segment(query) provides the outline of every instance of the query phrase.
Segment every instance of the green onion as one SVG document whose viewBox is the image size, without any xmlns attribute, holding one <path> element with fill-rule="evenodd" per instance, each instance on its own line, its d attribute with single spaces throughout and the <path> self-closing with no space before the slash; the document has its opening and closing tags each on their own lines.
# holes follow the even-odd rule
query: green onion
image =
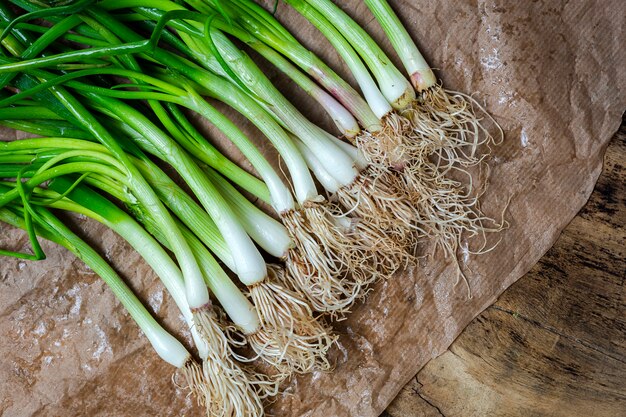
<svg viewBox="0 0 626 417">
<path fill-rule="evenodd" d="M 125 182 L 144 206 L 151 207 L 154 211 L 154 215 L 162 226 L 168 230 L 168 239 L 184 274 L 188 300 L 192 308 L 201 308 L 209 302 L 208 292 L 197 263 L 194 257 L 190 255 L 189 246 L 181 235 L 174 222 L 145 180 L 127 158 L 121 147 L 102 125 L 83 107 L 78 100 L 61 87 L 53 87 L 50 91 L 57 102 L 61 104 L 70 117 L 92 134 L 123 164 L 124 168 Z M 5 40 L 10 39 L 10 35 Z"/>
<path fill-rule="evenodd" d="M 344 228 L 335 226 L 334 213 L 325 210 L 319 203 L 305 202 L 302 209 L 306 217 L 295 215 L 289 211 L 283 212 L 282 218 L 296 241 L 297 254 L 290 251 L 287 261 L 292 273 L 305 274 L 316 279 L 320 277 L 324 280 L 329 279 L 338 286 L 337 295 L 327 296 L 323 295 L 324 302 L 329 304 L 324 310 L 337 310 L 341 304 L 345 305 L 345 290 L 340 283 L 346 282 L 342 269 L 357 272 L 361 275 L 375 276 L 375 272 L 372 268 L 366 273 L 361 272 L 369 263 L 371 249 L 379 246 L 365 246 L 351 242 L 352 236 L 346 234 Z M 325 144 L 324 148 L 328 148 L 332 145 L 336 156 L 343 158 L 346 173 L 350 172 L 349 178 L 344 176 L 344 182 L 353 177 L 355 171 L 351 168 L 355 157 L 345 157 L 342 148 L 336 145 L 334 138 L 311 124 L 292 108 L 291 113 L 299 120 L 300 131 L 303 132 L 319 145 Z M 160 58 L 164 58 L 175 64 L 188 75 L 195 75 L 195 81 L 203 81 L 206 86 L 208 73 L 202 73 L 179 60 L 174 62 L 166 53 L 159 52 Z M 342 188 L 341 192 L 349 194 L 348 198 L 340 198 L 340 201 L 352 203 L 351 210 L 361 199 L 360 194 L 365 190 L 374 190 L 374 187 L 357 187 Z M 115 34 L 126 33 L 126 40 L 132 41 L 136 45 L 145 45 L 136 35 L 132 35 L 127 29 L 119 28 Z M 57 56 L 53 62 L 60 63 L 67 59 L 74 59 L 75 54 L 68 57 Z M 138 99 L 144 93 L 118 92 L 127 98 L 133 93 Z M 277 92 L 275 100 L 284 103 L 288 103 Z M 329 254 L 338 254 L 329 264 L 326 258 Z M 156 92 L 144 97 L 165 98 Z M 93 28 L 104 34 L 104 29 L 98 25 Z M 303 224 L 313 225 L 303 231 Z M 293 148 L 290 152 L 294 156 L 298 148 Z M 322 284 L 316 288 L 328 288 L 328 285 Z M 253 105 L 248 101 L 246 112 Z M 376 240 L 380 239 L 381 233 L 377 231 Z M 307 287 L 302 293 L 310 295 Z M 377 181 L 376 184 L 379 188 L 383 181 Z M 379 217 L 368 213 L 371 219 Z M 366 205 L 362 205 L 367 211 L 371 208 Z M 329 303 L 332 298 L 340 301 Z M 111 21 L 109 26 L 114 27 L 115 23 Z M 215 83 L 216 77 L 208 80 Z M 252 70 L 257 68 L 253 65 L 249 65 Z M 101 89 L 97 94 L 104 95 Z M 114 36 L 108 33 L 108 39 Z M 283 131 L 279 127 L 273 130 Z M 298 172 L 307 172 L 306 168 Z M 99 14 L 99 19 L 102 20 L 103 16 Z M 316 238 L 309 237 L 312 233 Z M 369 230 L 376 230 L 370 226 Z M 303 258 L 304 253 L 308 259 Z M 356 253 L 361 259 L 355 257 Z M 92 94 L 97 92 L 92 89 Z M 112 91 L 109 95 L 116 94 Z M 352 296 L 347 300 L 353 300 Z"/>
<path fill-rule="evenodd" d="M 125 308 L 150 342 L 157 354 L 165 361 L 178 368 L 185 378 L 188 388 L 197 396 L 199 401 L 207 401 L 202 394 L 202 369 L 193 359 L 190 354 L 180 342 L 161 327 L 117 274 L 92 248 L 72 232 L 66 226 L 47 210 L 40 206 L 29 209 L 36 219 L 37 223 L 37 233 L 43 237 L 63 246 L 74 254 L 102 278 Z M 0 220 L 19 228 L 27 229 L 24 219 L 24 211 L 17 207 L 0 207 Z M 8 188 L 0 185 L 0 190 Z"/>
<path fill-rule="evenodd" d="M 450 163 L 459 163 L 465 166 L 475 165 L 482 160 L 482 156 L 477 155 L 479 146 L 502 142 L 502 131 L 495 121 L 476 100 L 464 94 L 444 89 L 438 84 L 435 76 L 425 59 L 391 7 L 386 0 L 364 0 L 367 5 L 381 25 L 402 61 L 415 89 L 420 96 L 419 102 L 414 106 L 416 110 L 414 115 L 415 123 L 426 128 L 427 122 L 420 119 L 428 117 L 444 130 L 446 138 L 445 147 L 448 152 L 452 152 L 451 156 L 441 153 L 440 157 L 448 159 Z M 475 110 L 481 111 L 498 130 L 500 138 L 495 139 L 477 116 Z"/>
<path fill-rule="evenodd" d="M 343 35 L 358 52 L 376 78 L 380 89 L 394 108 L 402 110 L 408 107 L 415 98 L 415 94 L 410 84 L 407 80 L 393 64 L 385 53 L 367 33 L 342 10 L 330 0 L 306 0 L 310 5 L 327 18 L 330 22 L 334 22 L 340 28 Z"/>
<path fill-rule="evenodd" d="M 326 223 L 305 230 L 303 227 L 314 222 L 327 222 L 327 214 L 318 214 L 318 210 L 324 210 L 323 206 L 309 199 L 317 194 L 312 182 L 304 187 L 299 186 L 298 178 L 305 178 L 310 182 L 310 175 L 302 158 L 292 141 L 271 117 L 258 118 L 266 113 L 256 104 L 247 99 L 231 87 L 227 96 L 223 91 L 229 87 L 222 84 L 223 88 L 211 90 L 220 93 L 219 98 L 232 105 L 245 114 L 272 140 L 288 165 L 298 162 L 299 167 L 290 170 L 297 194 L 299 189 L 311 190 L 301 194 L 306 196 L 301 208 L 306 214 L 305 218 L 292 211 L 285 211 L 280 214 L 295 241 L 298 252 L 288 257 L 288 264 L 297 264 L 298 268 L 292 268 L 292 272 L 307 273 L 311 278 L 324 280 L 331 279 L 339 274 L 346 275 L 340 272 L 349 263 L 346 259 L 347 253 L 353 252 L 355 245 L 351 245 L 344 237 L 336 238 L 336 228 L 329 229 L 324 226 Z M 351 159 L 334 145 L 332 137 L 308 122 L 294 108 L 293 113 L 301 127 L 308 131 L 312 141 L 316 141 L 318 148 L 323 143 L 332 145 L 331 152 L 342 159 L 349 177 L 354 175 Z M 172 59 L 169 55 L 159 52 L 160 60 L 176 65 L 196 82 L 204 87 L 210 86 L 217 78 L 188 65 L 181 67 L 181 61 Z M 337 265 L 328 264 L 328 254 L 338 256 Z M 135 40 L 137 36 L 128 34 L 125 40 Z M 128 29 L 120 28 L 115 33 L 128 33 Z M 336 310 L 337 306 L 331 305 L 324 310 Z M 242 99 L 233 103 L 233 96 Z M 277 99 L 283 101 L 283 97 L 276 93 Z M 336 283 L 345 279 L 338 277 Z M 321 283 L 320 288 L 328 287 Z M 307 235 L 314 234 L 316 239 Z M 326 273 L 332 273 L 331 277 Z"/>
</svg>

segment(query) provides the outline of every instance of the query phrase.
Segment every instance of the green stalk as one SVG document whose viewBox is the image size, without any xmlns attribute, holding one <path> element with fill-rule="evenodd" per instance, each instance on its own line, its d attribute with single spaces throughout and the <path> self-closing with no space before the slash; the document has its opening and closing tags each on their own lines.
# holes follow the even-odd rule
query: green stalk
<svg viewBox="0 0 626 417">
<path fill-rule="evenodd" d="M 304 0 L 285 0 L 289 4 L 310 22 L 325 36 L 342 58 L 349 68 L 352 74 L 355 78 L 365 98 L 375 115 L 380 119 L 388 115 L 393 109 L 385 97 L 382 93 L 358 54 L 350 44 L 344 37 L 338 28 Z M 375 132 L 379 130 L 381 126 L 368 126 L 368 130 Z"/>
<path fill-rule="evenodd" d="M 293 208 L 293 202 L 290 192 L 284 185 L 272 167 L 253 144 L 249 140 L 231 121 L 203 100 L 193 94 L 193 92 L 174 87 L 157 79 L 135 72 L 105 68 L 67 74 L 40 85 L 39 88 L 47 88 L 51 85 L 56 85 L 71 79 L 89 75 L 106 74 L 124 76 L 149 83 L 172 94 L 168 95 L 126 92 L 105 90 L 74 83 L 70 85 L 97 92 L 102 95 L 108 95 L 127 98 L 150 98 L 170 101 L 197 111 L 213 123 L 234 142 L 264 178 L 271 190 L 274 205 L 279 212 Z M 195 154 L 199 152 L 206 157 L 220 169 L 225 165 L 223 156 L 220 161 L 215 158 L 217 152 L 214 148 L 207 146 L 206 141 L 197 139 L 192 142 L 187 140 L 183 141 L 189 151 Z M 255 193 L 258 197 L 267 200 L 265 185 L 257 181 L 249 185 L 250 191 Z M 240 170 L 232 170 L 232 163 L 225 168 L 230 168 L 231 174 L 244 183 L 250 182 L 249 175 Z M 5 105 L 20 99 L 23 95 L 32 94 L 33 90 L 23 92 L 3 101 Z M 32 73 L 42 76 L 40 72 L 28 70 Z M 152 103 L 153 110 L 157 104 Z M 60 55 L 57 60 L 62 61 Z"/>
<path fill-rule="evenodd" d="M 142 133 L 145 138 L 151 142 L 153 147 L 159 151 L 158 157 L 171 164 L 179 173 L 198 198 L 205 209 L 214 220 L 232 252 L 236 265 L 236 271 L 239 277 L 244 283 L 251 285 L 264 279 L 267 273 L 264 261 L 228 204 L 194 161 L 186 152 L 139 112 L 130 106 L 116 100 L 90 93 L 83 93 L 86 97 L 98 104 L 119 115 L 120 119 L 137 131 Z"/>
<path fill-rule="evenodd" d="M 63 40 L 77 43 L 89 46 L 103 47 L 108 45 L 108 42 L 107 42 L 90 37 L 76 34 L 72 33 L 65 33 L 60 36 Z M 15 28 L 27 30 L 26 31 L 44 34 L 48 32 L 50 28 L 34 24 L 30 24 L 22 23 L 18 25 Z"/>
<path fill-rule="evenodd" d="M 247 56 L 240 51 L 222 34 L 218 32 L 213 37 L 218 39 L 222 52 L 228 54 L 229 63 L 237 73 L 243 74 L 242 79 L 250 81 L 248 88 L 253 89 L 255 93 L 271 104 L 271 109 L 280 119 L 284 123 L 306 143 L 308 147 L 314 151 L 333 174 L 345 185 L 352 184 L 357 174 L 353 167 L 353 160 L 337 147 L 327 133 L 311 123 L 299 113 L 293 105 L 280 94 L 266 77 Z"/>
<path fill-rule="evenodd" d="M 292 174 L 299 202 L 304 202 L 317 197 L 317 193 L 312 179 L 306 168 L 306 165 L 297 149 L 279 126 L 274 122 L 270 116 L 248 97 L 233 86 L 210 75 L 206 72 L 194 67 L 177 57 L 156 47 L 150 54 L 155 60 L 171 66 L 205 86 L 212 87 L 212 92 L 215 97 L 224 101 L 244 114 L 260 128 L 277 146 Z M 137 43 L 142 42 L 140 37 L 104 12 L 91 8 L 89 12 L 96 19 L 108 28 L 112 28 L 116 35 L 122 36 L 124 40 Z"/>
<path fill-rule="evenodd" d="M 366 4 L 378 21 L 385 32 L 395 50 L 401 59 L 414 87 L 418 93 L 426 90 L 436 85 L 437 80 L 433 72 L 404 26 L 389 4 L 386 0 L 364 0 Z"/>
<path fill-rule="evenodd" d="M 167 235 L 185 278 L 188 300 L 192 308 L 200 308 L 209 302 L 209 296 L 196 260 L 190 253 L 190 248 L 178 230 L 174 221 L 153 191 L 128 159 L 120 146 L 104 127 L 84 108 L 78 100 L 61 87 L 52 87 L 50 91 L 58 102 L 64 107 L 66 112 L 83 127 L 108 148 L 112 155 L 116 157 L 125 167 L 126 183 L 141 203 L 152 210 L 159 223 L 167 231 Z"/>
<path fill-rule="evenodd" d="M 123 211 L 96 193 L 83 186 L 72 188 L 76 184 L 64 177 L 56 177 L 49 187 L 61 193 L 66 193 L 70 200 L 58 198 L 59 194 L 39 189 L 38 196 L 48 197 L 43 201 L 54 200 L 45 204 L 50 207 L 75 212 L 97 220 L 113 230 L 132 245 L 160 277 L 168 291 L 173 297 L 191 328 L 199 348 L 203 348 L 204 344 L 193 323 L 193 317 L 186 300 L 184 282 L 179 269 L 151 236 Z M 259 320 L 252 305 L 224 272 L 204 246 L 185 226 L 179 225 L 186 239 L 192 246 L 193 253 L 199 260 L 205 280 L 233 321 L 248 335 L 258 329 Z M 140 216 L 153 233 L 164 245 L 168 244 L 158 225 L 151 217 L 149 211 L 143 210 Z M 118 194 L 124 202 L 124 194 L 121 190 Z M 55 144 L 45 141 L 49 145 Z"/>
<path fill-rule="evenodd" d="M 130 157 L 132 161 L 156 192 L 161 201 L 199 237 L 232 271 L 236 271 L 232 255 L 219 230 L 211 218 L 192 198 L 155 164 L 147 158 Z M 0 143 L 0 154 L 12 155 L 18 153 L 22 153 L 32 161 L 42 160 L 41 154 L 53 156 L 71 149 L 107 153 L 106 148 L 100 144 L 86 141 L 67 138 L 35 138 L 3 143 Z M 85 182 L 99 188 L 123 202 L 137 214 L 140 219 L 150 215 L 137 205 L 137 201 L 128 193 L 123 183 L 115 180 L 111 177 L 93 173 L 85 178 Z M 0 174 L 7 177 L 15 177 L 22 168 L 19 166 L 9 169 L 0 165 Z M 23 172 L 24 177 L 32 176 L 42 164 L 34 165 L 32 172 L 28 171 Z"/>
<path fill-rule="evenodd" d="M 342 34 L 359 53 L 377 80 L 380 88 L 384 95 L 394 108 L 402 110 L 409 106 L 415 98 L 415 93 L 411 84 L 393 64 L 389 58 L 364 29 L 359 26 L 352 18 L 330 0 L 305 0 L 328 19 L 340 28 Z"/>
<path fill-rule="evenodd" d="M 205 93 L 229 105 L 245 116 L 261 130 L 274 145 L 283 158 L 289 170 L 299 202 L 303 203 L 318 196 L 314 183 L 299 152 L 286 133 L 263 108 L 238 88 L 223 79 L 184 60 L 160 48 L 155 48 L 150 54 L 154 59 L 180 72 L 206 89 Z M 137 41 L 140 37 L 130 29 L 118 22 L 105 12 L 93 8 L 88 11 L 92 16 L 105 24 L 125 41 Z"/>
<path fill-rule="evenodd" d="M 123 182 L 128 178 L 114 169 L 103 164 L 90 162 L 76 162 L 72 163 L 67 163 L 49 169 L 34 176 L 24 183 L 25 190 L 31 190 L 43 183 L 59 176 L 79 173 L 92 172 L 112 177 L 119 181 Z M 17 189 L 14 189 L 0 196 L 0 208 L 19 198 L 19 193 Z"/>
<path fill-rule="evenodd" d="M 165 104 L 174 120 L 167 114 L 163 114 L 159 119 L 170 133 L 184 148 L 198 159 L 203 162 L 214 168 L 231 180 L 240 187 L 266 203 L 271 205 L 272 201 L 270 192 L 266 184 L 237 165 L 221 154 L 192 124 L 177 106 L 170 104 Z M 230 120 L 224 117 L 225 121 L 219 125 L 224 129 L 231 128 L 239 130 Z M 235 134 L 234 130 L 231 134 Z"/>
<path fill-rule="evenodd" d="M 91 135 L 69 123 L 64 121 L 48 120 L 41 120 L 37 119 L 29 120 L 6 120 L 0 119 L 0 125 L 16 130 L 47 137 L 57 137 L 64 136 L 83 139 L 94 139 Z M 3 111 L 0 108 L 0 113 Z"/>
<path fill-rule="evenodd" d="M 73 253 L 103 279 L 146 336 L 155 350 L 163 360 L 178 368 L 183 368 L 192 357 L 181 343 L 163 329 L 142 304 L 136 296 L 111 267 L 87 244 L 72 232 L 60 221 L 44 208 L 36 207 L 36 212 L 38 227 L 38 233 L 45 238 L 63 246 Z M 7 208 L 0 208 L 0 220 L 20 228 L 25 229 L 23 218 Z"/>
</svg>

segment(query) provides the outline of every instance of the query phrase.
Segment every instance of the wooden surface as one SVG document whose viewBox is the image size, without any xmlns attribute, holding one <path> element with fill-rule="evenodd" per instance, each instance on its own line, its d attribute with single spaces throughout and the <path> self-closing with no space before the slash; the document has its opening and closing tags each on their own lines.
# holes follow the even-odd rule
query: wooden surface
<svg viewBox="0 0 626 417">
<path fill-rule="evenodd" d="M 505 292 L 498 300 L 471 323 L 444 354 L 428 363 L 402 391 L 381 417 L 407 417 L 536 416 L 567 417 L 578 416 L 611 417 L 626 416 L 626 292 L 624 286 L 626 267 L 626 126 L 623 121 L 620 131 L 611 141 L 605 157 L 605 166 L 591 199 L 567 228 L 554 246 L 533 269 Z"/>
</svg>

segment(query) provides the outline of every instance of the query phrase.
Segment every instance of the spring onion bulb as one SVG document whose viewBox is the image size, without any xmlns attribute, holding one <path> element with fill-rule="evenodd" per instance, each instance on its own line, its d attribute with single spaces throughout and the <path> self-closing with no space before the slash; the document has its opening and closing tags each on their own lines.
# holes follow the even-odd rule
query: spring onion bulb
<svg viewBox="0 0 626 417">
<path fill-rule="evenodd" d="M 269 254 L 277 258 L 282 258 L 286 256 L 288 251 L 293 248 L 294 244 L 290 237 L 286 228 L 278 221 L 264 213 L 247 199 L 223 177 L 209 167 L 204 167 L 206 175 L 224 197 L 240 220 L 246 231 L 257 244 Z"/>
<path fill-rule="evenodd" d="M 277 268 L 267 269 L 264 262 L 263 267 L 268 273 L 253 281 L 247 281 L 241 270 L 240 263 L 235 265 L 235 272 L 249 290 L 250 296 L 261 318 L 261 329 L 247 335 L 248 341 L 261 358 L 269 362 L 285 373 L 294 372 L 309 372 L 318 366 L 325 370 L 329 366 L 324 355 L 334 340 L 320 323 L 313 319 L 311 311 L 303 307 L 307 304 L 280 283 L 276 282 Z M 258 212 L 252 222 L 246 221 L 246 207 L 250 209 L 251 203 L 241 203 L 241 199 L 229 204 L 220 192 L 236 196 L 237 192 L 227 185 L 213 173 L 207 170 L 205 174 L 207 179 L 228 205 L 240 222 L 244 219 L 243 223 L 238 223 L 245 231 L 245 225 L 252 225 L 247 229 L 259 240 L 263 241 L 270 252 L 283 257 L 285 251 L 289 251 L 292 243 L 284 228 L 265 214 Z M 151 131 L 155 133 L 154 126 L 149 126 L 147 121 L 143 119 L 143 125 L 132 125 L 133 129 L 143 132 Z M 237 259 L 232 246 L 229 244 L 233 259 Z M 211 180 L 211 175 L 213 180 L 218 180 L 219 186 Z M 132 114 L 131 110 L 127 109 L 125 114 Z M 280 309 L 274 308 L 280 304 Z"/>
</svg>

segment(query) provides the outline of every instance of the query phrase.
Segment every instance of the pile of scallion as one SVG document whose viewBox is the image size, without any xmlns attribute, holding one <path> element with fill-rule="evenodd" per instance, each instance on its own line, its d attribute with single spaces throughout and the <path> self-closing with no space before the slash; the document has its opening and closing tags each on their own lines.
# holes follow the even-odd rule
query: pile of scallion
<svg viewBox="0 0 626 417">
<path fill-rule="evenodd" d="M 410 266 L 428 245 L 455 259 L 470 250 L 460 240 L 498 230 L 500 226 L 481 213 L 470 173 L 498 141 L 481 122 L 485 116 L 501 136 L 498 126 L 471 97 L 443 89 L 386 0 L 363 0 L 384 30 L 406 69 L 403 74 L 363 28 L 331 0 L 284 0 L 325 36 L 357 82 L 353 87 L 281 24 L 274 14 L 252 0 L 11 0 L 0 3 L 0 125 L 31 133 L 33 138 L 0 142 L 0 220 L 27 231 L 34 254 L 0 251 L 0 255 L 36 260 L 45 258 L 37 239 L 43 237 L 64 246 L 97 272 L 121 301 L 162 359 L 178 368 L 187 387 L 210 416 L 262 416 L 264 399 L 277 394 L 281 382 L 293 374 L 331 369 L 327 354 L 336 339 L 327 322 L 344 318 L 375 282 Z M 55 215 L 56 210 L 78 213 L 108 226 L 131 245 L 154 270 L 182 313 L 198 351 L 193 354 L 164 330 L 110 266 Z M 269 63 L 310 96 L 335 123 L 337 131 L 330 132 L 312 122 L 276 88 L 251 55 Z M 257 146 L 222 110 L 227 106 L 240 114 L 279 155 L 285 172 L 276 169 Z M 254 174 L 232 162 L 218 150 L 217 140 L 237 148 Z M 197 124 L 215 126 L 218 137 L 209 137 Z M 163 169 L 176 172 L 184 187 L 172 180 Z M 265 203 L 262 210 L 250 201 Z M 485 243 L 474 254 L 488 250 Z"/>
</svg>

